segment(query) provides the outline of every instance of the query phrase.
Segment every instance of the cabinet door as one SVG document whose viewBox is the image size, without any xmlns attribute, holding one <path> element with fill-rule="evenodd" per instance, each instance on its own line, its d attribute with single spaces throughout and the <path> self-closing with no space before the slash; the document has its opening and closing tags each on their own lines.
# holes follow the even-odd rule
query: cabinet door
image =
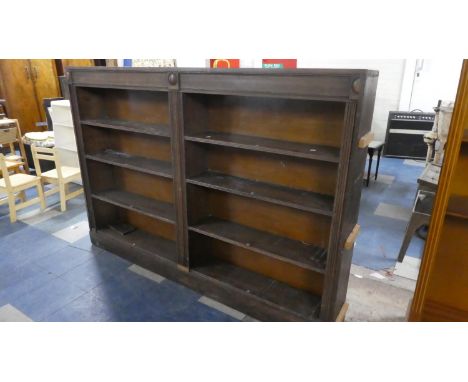
<svg viewBox="0 0 468 382">
<path fill-rule="evenodd" d="M 30 131 L 37 131 L 36 124 L 42 120 L 36 99 L 31 70 L 29 60 L 0 60 L 0 73 L 4 95 L 2 97 L 6 99 L 8 112 L 8 116 L 19 120 L 21 128 L 23 134 Z"/>
<path fill-rule="evenodd" d="M 33 78 L 36 98 L 40 115 L 40 121 L 46 121 L 45 111 L 42 104 L 44 98 L 53 98 L 61 96 L 55 63 L 55 60 L 49 59 L 47 60 L 34 59 L 30 60 L 31 76 Z"/>
</svg>

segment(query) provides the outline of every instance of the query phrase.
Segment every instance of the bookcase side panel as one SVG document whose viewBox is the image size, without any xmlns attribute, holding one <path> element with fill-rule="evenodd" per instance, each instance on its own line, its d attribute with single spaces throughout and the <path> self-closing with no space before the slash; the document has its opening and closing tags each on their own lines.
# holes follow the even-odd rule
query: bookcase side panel
<svg viewBox="0 0 468 382">
<path fill-rule="evenodd" d="M 69 82 L 70 99 L 75 135 L 77 145 L 77 149 L 84 191 L 87 209 L 87 213 L 90 230 L 96 230 L 96 224 L 91 196 L 89 176 L 85 154 L 83 132 L 82 132 L 80 112 L 76 86 Z"/>
<path fill-rule="evenodd" d="M 335 205 L 335 212 L 330 244 L 324 295 L 322 302 L 321 319 L 330 321 L 335 319 L 345 302 L 353 251 L 344 249 L 345 242 L 357 223 L 363 179 L 363 174 L 367 152 L 367 147 L 359 148 L 359 139 L 370 131 L 374 106 L 376 88 L 378 76 L 363 77 L 359 80 L 364 84 L 358 103 L 352 103 L 348 104 L 345 131 L 348 130 L 347 136 L 343 141 L 343 171 L 339 176 L 339 182 L 337 195 L 344 195 L 335 201 L 342 205 Z"/>
</svg>

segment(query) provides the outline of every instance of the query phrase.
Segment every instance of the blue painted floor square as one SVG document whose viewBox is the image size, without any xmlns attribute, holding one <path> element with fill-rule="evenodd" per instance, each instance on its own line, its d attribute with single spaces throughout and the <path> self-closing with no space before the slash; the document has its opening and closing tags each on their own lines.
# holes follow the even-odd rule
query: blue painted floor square
<svg viewBox="0 0 468 382">
<path fill-rule="evenodd" d="M 85 293 L 80 289 L 60 278 L 56 278 L 46 283 L 37 289 L 33 290 L 28 293 L 21 296 L 15 301 L 14 306 L 21 310 L 24 313 L 35 321 L 41 321 L 53 313 L 71 302 Z"/>
<path fill-rule="evenodd" d="M 40 259 L 34 260 L 34 263 L 42 268 L 59 276 L 67 272 L 91 259 L 94 255 L 89 252 L 75 248 L 70 246 L 67 246 L 47 256 L 41 257 Z"/>
<path fill-rule="evenodd" d="M 45 318 L 45 321 L 54 322 L 94 322 L 119 321 L 120 312 L 110 305 L 102 301 L 92 294 L 90 293 L 85 293 Z"/>
</svg>

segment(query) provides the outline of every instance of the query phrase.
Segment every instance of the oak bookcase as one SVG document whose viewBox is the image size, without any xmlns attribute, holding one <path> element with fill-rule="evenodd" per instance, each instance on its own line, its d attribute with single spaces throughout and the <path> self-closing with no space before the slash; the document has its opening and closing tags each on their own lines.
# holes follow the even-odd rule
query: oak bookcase
<svg viewBox="0 0 468 382">
<path fill-rule="evenodd" d="M 92 242 L 97 245 L 262 320 L 335 320 L 345 301 L 354 239 L 358 231 L 357 220 L 367 145 L 369 140 L 378 72 L 365 70 L 336 70 L 314 69 L 286 70 L 244 69 L 234 70 L 178 69 L 71 68 L 68 75 L 76 135 L 85 191 Z"/>
</svg>

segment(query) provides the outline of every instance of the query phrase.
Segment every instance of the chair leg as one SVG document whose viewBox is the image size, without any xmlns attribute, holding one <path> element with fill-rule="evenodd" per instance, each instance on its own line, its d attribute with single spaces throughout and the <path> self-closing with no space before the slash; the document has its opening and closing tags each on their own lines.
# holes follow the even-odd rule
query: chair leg
<svg viewBox="0 0 468 382">
<path fill-rule="evenodd" d="M 407 226 L 406 231 L 400 250 L 398 257 L 398 262 L 402 262 L 404 258 L 412 238 L 417 230 L 424 222 L 426 218 L 417 213 L 413 213 Z"/>
<path fill-rule="evenodd" d="M 41 182 L 39 182 L 36 187 L 37 189 L 38 196 L 40 200 L 40 207 L 41 211 L 44 211 L 46 208 L 45 198 Z"/>
<path fill-rule="evenodd" d="M 21 191 L 18 196 L 23 204 L 26 200 L 26 196 L 25 191 Z"/>
<path fill-rule="evenodd" d="M 66 210 L 66 199 L 65 184 L 61 183 L 59 184 L 60 200 L 61 208 L 61 212 L 65 212 Z"/>
<path fill-rule="evenodd" d="M 17 221 L 16 208 L 15 197 L 14 193 L 10 192 L 8 194 L 8 200 L 10 215 L 10 219 L 11 223 L 13 223 Z"/>
</svg>

